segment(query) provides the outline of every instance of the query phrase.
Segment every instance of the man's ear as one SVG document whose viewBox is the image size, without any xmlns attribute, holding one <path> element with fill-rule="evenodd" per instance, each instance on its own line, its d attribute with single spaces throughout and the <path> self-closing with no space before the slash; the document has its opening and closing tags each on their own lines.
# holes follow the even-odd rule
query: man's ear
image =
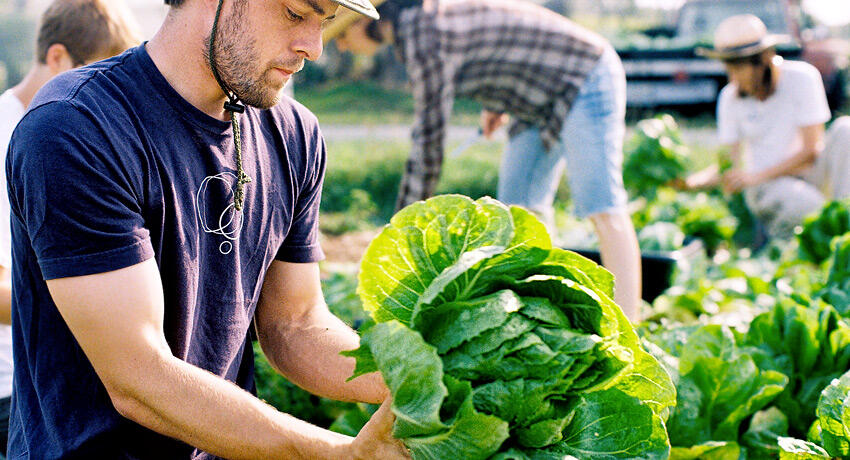
<svg viewBox="0 0 850 460">
<path fill-rule="evenodd" d="M 73 69 L 75 66 L 72 58 L 65 45 L 59 43 L 55 43 L 50 45 L 47 51 L 45 60 L 47 65 L 54 75 Z"/>
</svg>

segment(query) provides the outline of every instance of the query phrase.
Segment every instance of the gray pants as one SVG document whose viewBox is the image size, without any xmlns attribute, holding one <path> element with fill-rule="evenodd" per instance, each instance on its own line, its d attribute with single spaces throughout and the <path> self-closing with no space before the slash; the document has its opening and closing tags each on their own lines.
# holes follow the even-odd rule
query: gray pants
<svg viewBox="0 0 850 460">
<path fill-rule="evenodd" d="M 818 210 L 830 199 L 838 199 L 850 197 L 850 117 L 845 116 L 835 120 L 826 134 L 824 148 L 814 165 L 799 176 L 784 176 L 746 190 L 745 195 L 746 201 L 751 210 L 767 228 L 768 233 L 771 237 L 786 238 L 793 236 L 794 228 L 802 222 L 805 216 Z"/>
</svg>

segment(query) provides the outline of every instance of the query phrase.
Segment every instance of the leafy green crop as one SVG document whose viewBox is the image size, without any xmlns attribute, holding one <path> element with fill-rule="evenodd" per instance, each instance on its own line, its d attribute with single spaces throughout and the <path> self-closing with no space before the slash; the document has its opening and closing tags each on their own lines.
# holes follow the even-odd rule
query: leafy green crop
<svg viewBox="0 0 850 460">
<path fill-rule="evenodd" d="M 672 252 L 682 248 L 684 243 L 685 235 L 677 225 L 669 222 L 656 222 L 641 229 L 638 233 L 639 248 L 643 251 Z"/>
<path fill-rule="evenodd" d="M 787 437 L 782 437 L 778 439 L 778 443 L 780 450 L 780 460 L 830 460 L 831 458 L 827 452 L 821 447 L 814 443 Z"/>
<path fill-rule="evenodd" d="M 709 252 L 713 252 L 722 242 L 730 242 L 739 222 L 731 213 L 727 204 L 722 198 L 702 192 L 696 194 L 676 192 L 669 189 L 659 191 L 656 197 L 637 212 L 631 215 L 635 228 L 642 228 L 657 222 L 667 222 L 674 223 L 685 235 L 702 239 L 705 247 Z"/>
<path fill-rule="evenodd" d="M 710 325 L 697 328 L 689 327 L 664 331 L 662 335 L 653 338 L 668 352 L 675 352 L 678 359 L 678 368 L 673 376 L 677 389 L 678 403 L 667 425 L 671 443 L 674 447 L 670 458 L 681 459 L 710 458 L 736 460 L 740 453 L 740 428 L 746 420 L 750 419 L 782 392 L 788 381 L 786 376 L 776 371 L 760 369 L 750 353 L 738 346 L 730 328 L 717 325 Z"/>
<path fill-rule="evenodd" d="M 834 307 L 842 316 L 850 316 L 850 233 L 839 237 L 835 237 L 832 242 L 832 258 L 827 279 L 826 284 L 816 295 Z"/>
<path fill-rule="evenodd" d="M 749 345 L 760 368 L 776 370 L 789 377 L 789 383 L 773 403 L 789 418 L 791 435 L 804 438 L 815 417 L 819 394 L 829 383 L 850 368 L 850 328 L 831 306 L 823 304 L 808 305 L 806 300 L 788 298 L 780 301 L 772 311 L 760 315 L 753 320 L 744 342 Z"/>
<path fill-rule="evenodd" d="M 821 436 L 825 449 L 831 455 L 835 457 L 850 457 L 850 372 L 847 372 L 838 379 L 833 380 L 823 391 L 819 400 L 817 411 L 818 421 L 821 431 Z"/>
<path fill-rule="evenodd" d="M 839 378 L 835 379 L 821 392 L 817 407 L 817 419 L 809 435 L 809 443 L 797 439 L 785 438 L 780 439 L 781 458 L 801 460 L 812 459 L 846 458 L 850 455 L 850 372 L 846 372 Z"/>
<path fill-rule="evenodd" d="M 656 117 L 638 122 L 634 136 L 628 141 L 625 147 L 625 159 L 623 167 L 623 177 L 624 183 L 631 196 L 654 196 L 656 189 L 683 175 L 688 169 L 688 149 L 682 140 L 678 126 L 672 116 L 668 114 L 663 114 Z"/>
<path fill-rule="evenodd" d="M 827 259 L 831 253 L 831 242 L 834 237 L 850 232 L 850 199 L 830 201 L 819 211 L 805 218 L 801 230 L 797 236 L 799 243 L 801 257 L 819 264 Z"/>
<path fill-rule="evenodd" d="M 678 203 L 679 214 L 674 221 L 686 235 L 701 238 L 708 252 L 713 253 L 722 242 L 730 241 L 735 232 L 738 222 L 732 215 L 727 205 L 722 199 L 703 193 L 699 193 L 693 196 L 688 196 Z"/>
<path fill-rule="evenodd" d="M 596 264 L 573 253 L 552 247 L 544 226 L 527 211 L 485 198 L 475 201 L 458 195 L 445 195 L 414 204 L 400 211 L 371 243 L 362 261 L 358 292 L 377 323 L 362 334 L 360 349 L 344 353 L 357 359 L 354 377 L 380 370 L 393 396 L 394 435 L 405 442 L 416 459 L 563 459 L 666 458 L 670 449 L 663 420 L 675 401 L 675 390 L 665 370 L 641 347 L 631 325 L 613 301 L 613 277 Z"/>
</svg>

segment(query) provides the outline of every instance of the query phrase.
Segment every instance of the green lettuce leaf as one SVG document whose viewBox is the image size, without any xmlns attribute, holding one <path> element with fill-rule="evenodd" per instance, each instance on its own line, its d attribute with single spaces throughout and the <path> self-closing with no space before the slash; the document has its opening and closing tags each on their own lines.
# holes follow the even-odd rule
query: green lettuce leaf
<svg viewBox="0 0 850 460">
<path fill-rule="evenodd" d="M 475 410 L 472 401 L 472 391 L 469 382 L 461 382 L 449 377 L 445 380 L 453 399 L 463 401 L 453 418 L 447 422 L 448 426 L 446 430 L 427 436 L 417 436 L 404 439 L 404 443 L 410 450 L 415 459 L 427 459 L 440 460 L 450 458 L 461 458 L 473 460 L 486 459 L 496 452 L 509 435 L 508 430 L 508 423 L 496 417 L 480 413 Z"/>
<path fill-rule="evenodd" d="M 470 300 L 446 303 L 432 310 L 419 321 L 414 320 L 417 330 L 422 330 L 426 341 L 437 348 L 438 353 L 442 354 L 478 336 L 485 331 L 496 328 L 507 322 L 510 313 L 517 312 L 523 305 L 519 297 L 511 291 L 503 290 L 491 295 Z"/>
<path fill-rule="evenodd" d="M 787 437 L 779 437 L 778 442 L 780 452 L 779 456 L 780 460 L 828 460 L 831 458 L 827 452 L 819 446 L 813 443 Z"/>
<path fill-rule="evenodd" d="M 639 400 L 616 389 L 584 394 L 575 409 L 575 413 L 563 433 L 564 440 L 552 447 L 545 450 L 553 453 L 570 455 L 584 459 L 667 459 L 670 448 L 663 421 L 646 405 L 642 404 Z"/>
<path fill-rule="evenodd" d="M 789 423 L 787 417 L 776 407 L 769 408 L 755 413 L 751 419 L 747 430 L 742 437 L 742 444 L 745 446 L 750 457 L 761 458 L 777 458 L 779 450 L 777 441 L 779 437 L 785 437 L 788 435 Z"/>
<path fill-rule="evenodd" d="M 722 441 L 711 441 L 689 447 L 673 447 L 671 450 L 670 460 L 739 460 L 741 448 L 736 442 Z"/>
<path fill-rule="evenodd" d="M 845 457 L 850 456 L 850 372 L 843 374 L 839 379 L 833 380 L 822 392 L 817 408 L 817 414 L 824 447 L 829 454 L 834 457 Z"/>
<path fill-rule="evenodd" d="M 774 370 L 789 376 L 789 383 L 774 403 L 789 419 L 789 435 L 796 437 L 804 437 L 813 422 L 821 392 L 829 383 L 850 368 L 850 328 L 831 306 L 816 302 L 811 304 L 801 297 L 781 299 L 771 311 L 758 316 L 754 319 L 744 340 L 759 368 Z"/>
<path fill-rule="evenodd" d="M 408 323 L 420 298 L 442 272 L 458 262 L 462 255 L 473 250 L 490 247 L 506 248 L 513 239 L 514 227 L 510 211 L 506 206 L 489 199 L 474 200 L 456 195 L 445 195 L 411 205 L 398 212 L 380 234 L 371 242 L 364 255 L 359 276 L 358 291 L 366 310 L 372 313 L 374 319 L 379 322 L 394 319 Z"/>
<path fill-rule="evenodd" d="M 726 327 L 712 325 L 705 326 L 693 333 L 683 348 L 679 362 L 681 374 L 678 385 L 678 405 L 667 426 L 673 445 L 686 447 L 710 441 L 737 441 L 739 427 L 743 420 L 769 404 L 784 388 L 788 380 L 786 376 L 778 372 L 759 369 L 751 356 L 738 349 L 732 332 Z"/>
</svg>

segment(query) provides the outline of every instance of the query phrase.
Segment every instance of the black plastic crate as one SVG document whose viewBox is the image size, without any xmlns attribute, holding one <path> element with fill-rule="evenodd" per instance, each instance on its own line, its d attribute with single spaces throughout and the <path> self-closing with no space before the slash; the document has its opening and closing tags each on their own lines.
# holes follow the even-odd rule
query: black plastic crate
<svg viewBox="0 0 850 460">
<path fill-rule="evenodd" d="M 642 298 L 649 303 L 653 302 L 657 297 L 670 287 L 677 265 L 701 252 L 703 248 L 702 241 L 694 240 L 681 249 L 671 252 L 643 251 L 641 255 L 642 271 Z M 569 248 L 563 248 L 577 253 L 601 265 L 601 256 L 599 250 Z"/>
</svg>

